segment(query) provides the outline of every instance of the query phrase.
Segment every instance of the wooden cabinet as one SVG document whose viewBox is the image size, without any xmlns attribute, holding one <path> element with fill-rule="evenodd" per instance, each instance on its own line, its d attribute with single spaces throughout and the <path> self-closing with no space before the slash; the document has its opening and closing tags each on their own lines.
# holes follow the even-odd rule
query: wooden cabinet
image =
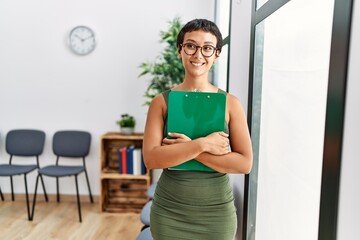
<svg viewBox="0 0 360 240">
<path fill-rule="evenodd" d="M 119 172 L 119 149 L 124 147 L 135 146 L 135 148 L 142 148 L 143 133 L 137 133 L 129 135 L 114 132 L 110 132 L 101 136 L 100 151 L 101 158 L 100 161 L 100 203 L 101 211 L 114 212 L 140 212 L 145 204 L 148 202 L 147 191 L 151 183 L 151 171 L 147 170 L 145 174 L 140 174 L 136 175 L 132 174 L 124 174 Z"/>
</svg>

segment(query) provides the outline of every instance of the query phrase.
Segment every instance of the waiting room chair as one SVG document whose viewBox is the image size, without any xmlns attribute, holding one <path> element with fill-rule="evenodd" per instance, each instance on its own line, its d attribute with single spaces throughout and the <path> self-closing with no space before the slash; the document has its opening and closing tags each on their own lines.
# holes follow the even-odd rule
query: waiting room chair
<svg viewBox="0 0 360 240">
<path fill-rule="evenodd" d="M 152 200 L 151 200 L 147 202 L 141 211 L 140 218 L 141 222 L 145 225 L 141 228 L 144 229 L 150 226 L 150 213 L 152 202 Z"/>
<path fill-rule="evenodd" d="M 82 222 L 80 199 L 78 185 L 78 175 L 83 172 L 85 173 L 91 203 L 93 203 L 93 198 L 91 192 L 90 185 L 85 162 L 85 158 L 88 154 L 90 149 L 91 137 L 90 133 L 83 131 L 59 131 L 54 134 L 53 139 L 53 152 L 56 156 L 56 161 L 55 165 L 51 165 L 43 167 L 38 170 L 38 176 L 36 180 L 35 189 L 32 212 L 32 217 L 33 219 L 35 208 L 37 191 L 38 181 L 42 176 L 55 177 L 56 179 L 57 201 L 60 202 L 59 187 L 59 178 L 63 177 L 67 177 L 74 176 L 75 180 L 75 184 L 77 197 L 77 202 L 79 218 L 79 221 Z M 82 165 L 60 165 L 59 162 L 60 157 L 64 158 L 75 159 L 82 159 Z"/>
<path fill-rule="evenodd" d="M 2 200 L 3 201 L 4 201 L 4 197 L 2 191 L 1 190 L 1 186 L 0 189 L 0 196 Z"/>
<path fill-rule="evenodd" d="M 39 167 L 39 156 L 43 151 L 45 139 L 45 134 L 43 131 L 30 129 L 18 129 L 9 131 L 6 137 L 5 143 L 6 147 L 6 152 L 10 155 L 9 164 L 0 164 L 0 176 L 10 177 L 12 197 L 12 201 L 15 200 L 13 184 L 13 176 L 20 175 L 24 175 L 25 189 L 27 207 L 28 215 L 28 219 L 31 220 L 28 191 L 27 184 L 27 174 L 33 171 Z M 13 156 L 22 157 L 36 157 L 36 164 L 13 164 Z M 41 177 L 45 198 L 45 200 L 48 201 L 43 180 Z M 4 199 L 2 192 L 1 194 L 2 201 Z"/>
<path fill-rule="evenodd" d="M 143 229 L 137 237 L 136 240 L 153 240 L 150 229 L 150 227 Z"/>
<path fill-rule="evenodd" d="M 152 202 L 152 200 L 154 196 L 157 184 L 157 182 L 151 184 L 146 193 L 150 200 L 145 204 L 141 211 L 140 218 L 140 219 L 143 224 L 143 228 L 142 226 L 141 231 L 146 230 L 144 229 L 149 228 L 150 224 L 150 214 Z M 148 235 L 148 233 L 143 233 L 143 235 Z"/>
<path fill-rule="evenodd" d="M 157 182 L 155 182 L 151 184 L 147 191 L 147 193 L 146 193 L 149 198 L 152 199 L 154 196 L 157 185 Z"/>
</svg>

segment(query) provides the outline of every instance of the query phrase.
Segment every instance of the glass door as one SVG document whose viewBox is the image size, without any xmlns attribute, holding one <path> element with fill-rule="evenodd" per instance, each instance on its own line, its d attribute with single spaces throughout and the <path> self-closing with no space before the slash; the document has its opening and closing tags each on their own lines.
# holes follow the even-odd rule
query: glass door
<svg viewBox="0 0 360 240">
<path fill-rule="evenodd" d="M 254 164 L 252 172 L 248 177 L 248 195 L 246 227 L 245 239 L 288 240 L 318 240 L 319 217 L 326 111 L 333 15 L 334 7 L 334 0 L 293 0 L 283 4 L 273 13 L 262 20 L 255 25 L 252 83 L 252 102 L 251 133 L 254 151 Z M 266 5 L 271 5 L 271 0 Z"/>
</svg>

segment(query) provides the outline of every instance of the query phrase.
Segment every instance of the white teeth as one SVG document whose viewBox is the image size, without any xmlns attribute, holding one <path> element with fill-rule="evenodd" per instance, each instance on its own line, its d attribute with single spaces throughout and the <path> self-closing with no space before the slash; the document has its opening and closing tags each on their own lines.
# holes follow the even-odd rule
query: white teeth
<svg viewBox="0 0 360 240">
<path fill-rule="evenodd" d="M 192 62 L 193 65 L 198 66 L 202 66 L 204 64 L 202 63 L 198 63 Z"/>
</svg>

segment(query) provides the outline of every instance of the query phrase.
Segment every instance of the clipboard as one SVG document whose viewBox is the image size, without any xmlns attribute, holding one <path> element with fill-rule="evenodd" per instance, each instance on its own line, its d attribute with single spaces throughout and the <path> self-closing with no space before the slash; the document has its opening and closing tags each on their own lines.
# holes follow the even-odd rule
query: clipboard
<svg viewBox="0 0 360 240">
<path fill-rule="evenodd" d="M 222 93 L 194 92 L 179 91 L 172 91 L 169 93 L 168 104 L 167 129 L 170 132 L 183 133 L 192 139 L 196 139 L 200 137 L 204 137 L 216 131 L 224 131 L 226 100 L 226 95 Z M 192 159 L 174 167 L 168 168 L 172 170 L 192 170 L 199 171 L 216 172 L 214 170 L 197 161 L 197 160 Z"/>
</svg>

